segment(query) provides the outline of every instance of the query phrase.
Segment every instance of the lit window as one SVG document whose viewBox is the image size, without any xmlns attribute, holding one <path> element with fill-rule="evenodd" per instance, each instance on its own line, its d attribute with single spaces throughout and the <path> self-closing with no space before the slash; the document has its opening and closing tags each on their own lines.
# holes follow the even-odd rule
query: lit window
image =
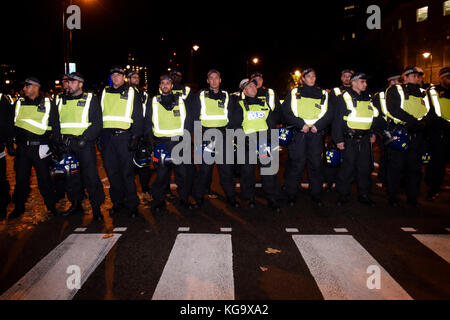
<svg viewBox="0 0 450 320">
<path fill-rule="evenodd" d="M 427 6 L 425 7 L 424 7 L 417 9 L 416 14 L 416 22 L 419 22 L 427 20 L 428 14 L 428 6 Z"/>
<path fill-rule="evenodd" d="M 444 1 L 443 4 L 443 15 L 445 16 L 450 15 L 450 1 Z"/>
<path fill-rule="evenodd" d="M 355 39 L 356 38 L 356 34 L 354 33 L 352 33 L 352 39 Z"/>
<path fill-rule="evenodd" d="M 397 26 L 398 29 L 401 29 L 402 27 L 402 19 L 398 19 Z"/>
</svg>

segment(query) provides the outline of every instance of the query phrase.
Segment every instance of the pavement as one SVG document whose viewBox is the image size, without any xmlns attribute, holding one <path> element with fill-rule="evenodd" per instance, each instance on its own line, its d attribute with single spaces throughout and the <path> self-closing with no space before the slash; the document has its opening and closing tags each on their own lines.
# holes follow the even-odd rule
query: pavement
<svg viewBox="0 0 450 320">
<path fill-rule="evenodd" d="M 435 201 L 420 200 L 421 207 L 417 209 L 407 205 L 404 196 L 399 207 L 394 209 L 388 205 L 384 189 L 376 185 L 377 179 L 374 175 L 373 198 L 377 206 L 369 208 L 357 202 L 355 189 L 352 201 L 344 207 L 336 207 L 337 192 L 323 193 L 324 206 L 319 208 L 312 203 L 305 188 L 300 189 L 295 207 L 283 206 L 280 214 L 268 209 L 261 188 L 257 188 L 257 207 L 251 210 L 243 203 L 241 209 L 227 208 L 215 171 L 212 189 L 220 196 L 216 199 L 205 199 L 204 207 L 194 210 L 187 210 L 179 206 L 176 199 L 167 201 L 167 212 L 152 213 L 148 197 L 140 192 L 140 215 L 134 220 L 123 214 L 110 217 L 107 209 L 112 207 L 108 194 L 108 181 L 100 165 L 99 171 L 107 196 L 103 211 L 105 222 L 94 222 L 88 200 L 83 201 L 85 215 L 48 217 L 37 189 L 35 177 L 31 181 L 31 193 L 26 214 L 20 219 L 0 224 L 0 299 L 99 300 L 376 300 L 431 300 L 450 299 L 450 191 L 445 189 Z M 60 209 L 67 208 L 70 204 L 65 198 L 58 203 Z M 9 170 L 9 177 L 13 183 L 13 171 Z M 444 185 L 450 185 L 448 173 Z M 12 169 L 12 160 L 8 158 L 8 166 Z M 427 193 L 424 185 L 422 195 Z"/>
</svg>

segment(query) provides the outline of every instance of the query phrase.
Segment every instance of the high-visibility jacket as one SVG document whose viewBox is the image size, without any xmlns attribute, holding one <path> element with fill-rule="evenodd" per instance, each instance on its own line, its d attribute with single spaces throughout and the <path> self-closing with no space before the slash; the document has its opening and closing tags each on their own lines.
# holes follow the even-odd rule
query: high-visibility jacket
<svg viewBox="0 0 450 320">
<path fill-rule="evenodd" d="M 199 95 L 201 106 L 200 117 L 201 123 L 203 127 L 225 127 L 228 123 L 228 108 L 229 96 L 226 91 L 222 91 L 225 96 L 225 100 L 219 99 L 212 99 L 208 97 L 209 91 L 202 90 Z"/>
<path fill-rule="evenodd" d="M 414 117 L 418 120 L 420 120 L 425 116 L 426 116 L 430 109 L 429 101 L 427 96 L 423 97 L 418 97 L 411 95 L 405 97 L 405 94 L 402 85 L 395 85 L 395 87 L 400 96 L 400 108 Z M 396 118 L 389 113 L 386 106 L 386 113 L 387 117 L 393 120 L 395 124 L 405 124 L 404 122 Z M 420 87 L 420 92 L 424 93 L 426 91 Z"/>
<path fill-rule="evenodd" d="M 107 87 L 103 90 L 101 99 L 101 103 L 103 118 L 103 128 L 113 128 L 126 130 L 130 128 L 133 121 L 132 117 L 134 100 L 135 91 L 131 86 L 122 93 L 113 93 L 109 92 L 109 88 Z"/>
<path fill-rule="evenodd" d="M 59 99 L 58 109 L 61 129 L 61 133 L 64 134 L 76 135 L 78 136 L 83 134 L 84 132 L 91 124 L 89 121 L 89 111 L 91 100 L 94 94 L 90 93 L 84 93 L 80 99 L 73 99 L 62 101 L 66 99 Z"/>
<path fill-rule="evenodd" d="M 265 101 L 264 105 L 260 104 L 249 104 L 244 100 L 240 99 L 239 103 L 242 108 L 243 112 L 243 118 L 242 127 L 245 134 L 248 134 L 268 130 L 267 119 L 271 110 L 270 106 Z"/>
<path fill-rule="evenodd" d="M 262 100 L 263 103 L 267 103 L 271 110 L 274 111 L 275 107 L 275 94 L 273 89 L 268 88 L 267 91 L 267 95 L 257 96 L 258 99 Z M 245 95 L 244 92 L 241 92 L 241 99 L 243 100 L 245 99 Z"/>
<path fill-rule="evenodd" d="M 47 130 L 51 130 L 51 128 L 48 124 L 49 114 L 50 116 L 51 103 L 49 98 L 43 98 L 39 105 L 23 105 L 24 99 L 22 98 L 17 101 L 15 108 L 15 112 L 14 125 L 21 128 L 31 132 L 37 135 L 41 135 L 45 134 Z"/>
<path fill-rule="evenodd" d="M 172 110 L 167 110 L 161 103 L 161 97 L 162 96 L 158 95 L 152 98 L 152 122 L 153 126 L 152 128 L 154 136 L 159 137 L 165 137 L 182 136 L 184 132 L 184 127 L 186 116 L 186 108 L 183 100 L 181 96 L 175 95 L 178 97 L 178 101 Z"/>
<path fill-rule="evenodd" d="M 373 118 L 378 117 L 379 113 L 370 100 L 365 101 L 357 100 L 352 99 L 351 95 L 347 92 L 342 95 L 348 110 L 350 111 L 350 115 L 344 116 L 344 120 L 347 122 L 347 126 L 351 129 L 360 130 L 368 130 L 372 127 Z M 356 101 L 356 107 L 355 105 L 354 101 Z"/>
<path fill-rule="evenodd" d="M 431 87 L 429 90 L 429 92 L 431 99 L 436 115 L 450 122 L 450 99 L 439 95 L 435 88 Z"/>
<path fill-rule="evenodd" d="M 322 98 L 314 98 L 304 97 L 300 95 L 298 88 L 291 89 L 291 109 L 294 115 L 304 120 L 307 125 L 311 127 L 320 119 L 324 116 L 327 110 L 328 106 L 328 94 L 326 90 L 322 90 Z"/>
</svg>

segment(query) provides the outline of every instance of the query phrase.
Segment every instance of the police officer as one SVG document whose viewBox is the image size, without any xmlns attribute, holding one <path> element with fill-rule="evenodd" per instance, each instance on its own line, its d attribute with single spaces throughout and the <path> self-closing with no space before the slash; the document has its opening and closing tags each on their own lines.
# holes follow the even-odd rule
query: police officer
<svg viewBox="0 0 450 320">
<path fill-rule="evenodd" d="M 190 98 L 191 88 L 188 86 L 181 83 L 182 79 L 182 72 L 176 69 L 173 69 L 170 73 L 170 77 L 172 78 L 173 82 L 173 89 L 172 89 L 174 94 L 179 93 L 184 100 L 188 100 Z"/>
<path fill-rule="evenodd" d="M 372 156 L 372 145 L 375 141 L 376 137 L 374 133 L 377 129 L 377 124 L 376 120 L 379 115 L 378 110 L 373 107 L 371 97 L 366 90 L 367 86 L 367 76 L 363 73 L 358 72 L 353 74 L 351 81 L 352 87 L 347 90 L 337 98 L 336 111 L 336 115 L 333 124 L 332 131 L 333 139 L 336 143 L 338 149 L 342 151 L 343 162 L 337 175 L 336 184 L 336 189 L 339 194 L 338 205 L 341 206 L 350 201 L 351 184 L 355 177 L 358 187 L 358 201 L 372 207 L 374 203 L 369 196 L 371 184 L 370 179 L 373 159 Z"/>
<path fill-rule="evenodd" d="M 378 111 L 380 115 L 378 122 L 380 126 L 379 130 L 383 139 L 378 139 L 379 143 L 379 147 L 381 152 L 381 156 L 379 164 L 378 173 L 378 178 L 381 183 L 386 184 L 386 170 L 387 153 L 385 147 L 385 143 L 388 138 L 386 135 L 387 125 L 386 93 L 387 89 L 391 86 L 395 85 L 400 84 L 401 72 L 392 71 L 387 80 L 387 85 L 381 90 L 375 93 L 372 98 L 373 105 Z"/>
<path fill-rule="evenodd" d="M 397 128 L 402 128 L 407 131 L 411 139 L 407 150 L 397 150 L 387 147 L 387 190 L 390 204 L 396 208 L 399 203 L 397 196 L 400 191 L 402 174 L 405 174 L 405 187 L 408 200 L 408 204 L 414 207 L 418 207 L 417 197 L 418 197 L 421 178 L 421 160 L 424 144 L 424 140 L 423 136 L 426 125 L 424 118 L 430 109 L 429 102 L 424 89 L 420 88 L 418 76 L 419 71 L 415 68 L 411 67 L 407 67 L 403 72 L 404 84 L 392 86 L 386 91 L 386 101 L 388 130 L 392 131 Z"/>
<path fill-rule="evenodd" d="M 159 145 L 163 145 L 167 153 L 171 153 L 174 146 L 181 142 L 178 139 L 182 138 L 185 130 L 192 132 L 193 128 L 193 123 L 192 106 L 185 101 L 180 93 L 173 94 L 173 81 L 171 77 L 167 75 L 161 75 L 160 80 L 159 89 L 161 93 L 149 100 L 146 108 L 145 129 L 145 138 L 149 149 L 153 149 Z M 158 212 L 165 208 L 165 200 L 167 188 L 170 184 L 171 173 L 173 169 L 181 206 L 190 210 L 192 207 L 189 201 L 189 196 L 192 190 L 192 176 L 189 172 L 189 163 L 165 163 L 160 159 L 159 163 L 154 163 L 157 175 L 156 180 L 153 182 L 151 190 L 154 201 L 153 209 Z M 187 143 L 192 143 L 189 135 Z M 191 162 L 191 154 L 189 153 L 188 157 Z"/>
<path fill-rule="evenodd" d="M 114 214 L 122 211 L 126 211 L 132 219 L 138 214 L 138 209 L 139 199 L 137 195 L 136 189 L 134 169 L 132 160 L 143 132 L 143 112 L 141 99 L 134 89 L 125 83 L 125 71 L 119 66 L 115 66 L 110 69 L 112 86 L 104 89 L 102 93 L 101 100 L 103 127 L 100 138 L 104 166 L 110 183 L 110 196 L 113 203 L 113 207 L 109 213 Z"/>
<path fill-rule="evenodd" d="M 431 84 L 425 82 L 425 75 L 423 69 L 421 67 L 415 66 L 415 68 L 418 72 L 418 83 L 420 87 L 421 88 L 426 90 L 426 89 L 430 88 Z"/>
<path fill-rule="evenodd" d="M 322 205 L 320 198 L 323 183 L 323 179 L 321 169 L 321 157 L 323 149 L 323 138 L 325 130 L 332 121 L 334 114 L 328 107 L 329 102 L 328 97 L 328 92 L 316 86 L 316 74 L 315 70 L 311 68 L 306 68 L 302 74 L 302 82 L 303 84 L 291 90 L 287 95 L 283 103 L 282 110 L 284 118 L 287 124 L 294 127 L 294 135 L 293 140 L 288 146 L 289 158 L 285 173 L 285 190 L 288 196 L 288 202 L 290 206 L 294 205 L 299 183 L 303 175 L 303 170 L 306 163 L 308 168 L 309 188 L 313 202 L 320 206 Z"/>
<path fill-rule="evenodd" d="M 209 89 L 201 91 L 194 106 L 196 106 L 194 113 L 195 119 L 201 121 L 202 131 L 203 132 L 209 129 L 215 129 L 219 130 L 223 137 L 221 146 L 217 145 L 214 148 L 222 150 L 222 154 L 216 154 L 216 157 L 220 157 L 222 160 L 221 164 L 217 164 L 220 179 L 220 183 L 225 193 L 228 203 L 233 207 L 239 207 L 238 203 L 235 199 L 235 185 L 233 173 L 233 165 L 226 163 L 225 129 L 229 127 L 230 119 L 232 113 L 229 94 L 220 88 L 221 80 L 221 76 L 219 71 L 212 69 L 207 74 L 207 81 Z M 193 195 L 196 200 L 197 206 L 201 206 L 203 202 L 203 198 L 211 183 L 214 164 L 209 164 L 202 162 L 197 176 L 197 180 L 193 187 Z M 201 150 L 201 146 L 196 146 Z M 204 141 L 210 143 L 213 141 Z"/>
<path fill-rule="evenodd" d="M 146 108 L 147 102 L 149 97 L 147 92 L 143 90 L 139 87 L 140 83 L 140 79 L 139 75 L 137 71 L 132 70 L 128 72 L 127 76 L 130 86 L 134 88 L 136 92 L 140 97 L 142 102 L 143 112 L 144 119 L 145 118 Z M 147 166 L 137 169 L 138 174 L 142 192 L 149 195 L 150 187 L 149 185 L 151 176 L 150 168 Z M 144 143 L 142 140 L 140 143 Z"/>
<path fill-rule="evenodd" d="M 427 196 L 429 200 L 433 200 L 437 197 L 445 175 L 445 167 L 450 158 L 450 71 L 450 67 L 444 67 L 439 72 L 439 78 L 440 84 L 428 89 L 428 97 L 432 107 L 427 117 L 430 124 L 429 135 L 429 142 L 431 157 L 430 162 L 427 166 L 426 171 L 426 180 L 430 188 Z"/>
<path fill-rule="evenodd" d="M 0 93 L 0 221 L 6 218 L 7 210 L 7 206 L 10 201 L 10 186 L 7 177 L 5 147 L 11 157 L 15 155 L 15 151 L 12 138 L 13 138 L 12 129 L 14 118 L 13 108 L 9 100 L 6 95 Z"/>
<path fill-rule="evenodd" d="M 257 71 L 252 74 L 250 78 L 251 82 L 252 80 L 256 81 L 257 91 L 257 97 L 263 101 L 266 101 L 270 107 L 272 111 L 272 117 L 274 121 L 278 124 L 281 120 L 281 104 L 278 96 L 273 89 L 264 86 L 264 81 L 262 72 Z"/>
<path fill-rule="evenodd" d="M 256 150 L 250 150 L 251 143 L 247 140 L 261 133 L 267 133 L 267 142 L 270 142 L 270 129 L 276 129 L 277 117 L 274 111 L 275 104 L 270 105 L 269 99 L 257 97 L 258 90 L 256 84 L 256 80 L 243 79 L 240 83 L 239 87 L 242 91 L 243 95 L 233 101 L 233 128 L 238 129 L 242 129 L 246 136 L 246 141 L 245 146 L 238 146 L 238 150 L 244 147 L 246 162 L 240 166 L 240 175 L 241 197 L 249 202 L 248 204 L 250 208 L 255 208 L 255 164 L 250 163 L 250 153 L 254 153 Z M 280 207 L 278 203 L 280 191 L 276 173 L 270 174 L 261 174 L 262 186 L 268 200 L 268 207 L 280 213 Z M 258 160 L 260 168 L 267 167 L 267 163 L 263 164 L 260 160 Z M 263 142 L 258 138 L 257 146 Z"/>
<path fill-rule="evenodd" d="M 328 106 L 329 110 L 333 115 L 333 119 L 336 112 L 336 108 L 337 98 L 338 97 L 347 90 L 351 88 L 351 78 L 354 73 L 352 69 L 347 68 L 341 71 L 341 85 L 333 88 L 330 90 L 328 98 Z M 339 167 L 329 167 L 325 166 L 323 169 L 324 177 L 327 183 L 326 191 L 330 193 L 333 189 L 332 188 L 336 181 L 336 177 Z M 325 135 L 325 139 L 327 148 L 332 148 L 335 146 L 335 142 L 332 139 L 331 127 L 327 127 Z"/>
<path fill-rule="evenodd" d="M 102 128 L 102 114 L 100 104 L 97 96 L 83 91 L 84 78 L 80 73 L 74 72 L 68 76 L 68 81 L 69 91 L 67 96 L 62 97 L 59 101 L 58 107 L 61 130 L 62 137 L 68 148 L 68 152 L 79 161 L 80 171 L 68 176 L 66 186 L 68 197 L 71 202 L 71 207 L 62 216 L 72 215 L 84 211 L 81 204 L 84 184 L 88 192 L 91 205 L 93 212 L 94 219 L 99 220 L 103 219 L 100 210 L 100 206 L 104 201 L 105 197 L 102 184 L 98 175 L 96 156 L 95 141 L 99 135 Z"/>
<path fill-rule="evenodd" d="M 60 99 L 69 94 L 68 78 L 68 74 L 64 74 L 61 76 L 61 80 L 62 92 L 58 93 L 54 99 L 57 106 L 58 104 Z"/>
<path fill-rule="evenodd" d="M 49 145 L 56 145 L 60 140 L 60 133 L 59 116 L 56 106 L 49 98 L 45 98 L 39 94 L 41 83 L 37 78 L 30 77 L 25 80 L 23 89 L 25 97 L 18 100 L 15 104 L 14 131 L 15 140 L 17 145 L 17 154 L 15 158 L 16 184 L 13 199 L 15 206 L 13 212 L 9 215 L 9 219 L 17 218 L 25 212 L 25 205 L 29 192 L 29 188 L 31 172 L 31 168 L 34 167 L 37 177 L 39 190 L 48 209 L 52 215 L 58 214 L 55 205 L 56 199 L 53 184 L 51 180 L 49 167 L 50 153 Z"/>
</svg>

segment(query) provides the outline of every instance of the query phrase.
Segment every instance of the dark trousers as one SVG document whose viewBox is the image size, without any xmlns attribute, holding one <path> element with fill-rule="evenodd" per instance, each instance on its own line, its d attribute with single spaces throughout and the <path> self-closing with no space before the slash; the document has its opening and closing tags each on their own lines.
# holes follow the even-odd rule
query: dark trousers
<svg viewBox="0 0 450 320">
<path fill-rule="evenodd" d="M 370 193 L 371 183 L 370 175 L 373 167 L 372 162 L 372 148 L 370 140 L 370 135 L 366 135 L 360 139 L 345 138 L 344 145 L 345 148 L 342 152 L 343 161 L 338 173 L 336 183 L 336 189 L 341 196 L 349 196 L 351 193 L 351 185 L 353 180 L 356 180 L 358 188 L 358 195 L 362 196 L 366 196 Z"/>
<path fill-rule="evenodd" d="M 72 142 L 70 145 L 71 154 L 79 161 L 80 169 L 75 174 L 67 176 L 66 183 L 66 188 L 69 200 L 73 203 L 77 201 L 81 201 L 83 198 L 84 189 L 85 187 L 89 195 L 89 199 L 92 207 L 98 209 L 105 199 L 103 187 L 98 174 L 97 167 L 96 150 L 93 142 L 87 142 L 84 148 L 79 148 L 76 143 Z"/>
<path fill-rule="evenodd" d="M 7 178 L 6 165 L 6 158 L 5 156 L 1 158 L 0 159 L 0 215 L 3 209 L 4 210 L 5 210 L 10 200 L 10 194 L 9 196 L 10 186 Z"/>
<path fill-rule="evenodd" d="M 142 192 L 149 192 L 150 190 L 150 185 L 149 187 L 151 176 L 151 171 L 149 167 L 147 166 L 148 167 L 138 168 L 137 170 L 139 178 L 139 181 L 141 186 Z"/>
<path fill-rule="evenodd" d="M 137 195 L 135 180 L 135 174 L 132 159 L 133 161 L 133 152 L 128 150 L 128 146 L 130 139 L 130 133 L 128 132 L 116 135 L 102 136 L 102 150 L 103 164 L 107 174 L 110 184 L 110 190 L 109 194 L 114 205 L 119 206 L 119 205 L 124 206 L 130 210 L 136 210 L 139 203 L 139 199 Z"/>
<path fill-rule="evenodd" d="M 46 205 L 49 210 L 54 206 L 56 199 L 53 183 L 51 179 L 49 164 L 50 156 L 41 159 L 39 155 L 39 146 L 27 146 L 19 143 L 17 150 L 17 154 L 15 158 L 16 184 L 13 199 L 17 209 L 24 209 L 29 193 L 30 184 L 31 168 L 34 167 L 37 177 L 38 187 Z"/>
<path fill-rule="evenodd" d="M 405 190 L 409 200 L 417 200 L 421 179 L 421 172 L 423 145 L 423 138 L 421 134 L 417 134 L 413 136 L 408 148 L 402 151 L 397 150 L 387 147 L 387 174 L 386 178 L 387 186 L 387 190 L 389 197 L 396 197 L 400 192 L 402 179 L 403 177 L 405 182 L 404 184 Z"/>
<path fill-rule="evenodd" d="M 425 179 L 427 183 L 430 188 L 430 193 L 437 193 L 439 192 L 445 176 L 446 169 L 446 165 L 449 161 L 450 157 L 450 139 L 449 135 L 450 131 L 449 129 L 448 132 L 439 134 L 433 134 L 430 136 L 429 147 L 431 158 L 426 168 L 426 174 Z"/>
<path fill-rule="evenodd" d="M 167 193 L 167 187 L 170 183 L 171 175 L 173 169 L 175 181 L 177 185 L 177 189 L 180 199 L 181 199 L 187 202 L 191 191 L 190 175 L 188 171 L 190 169 L 188 165 L 183 164 L 175 165 L 171 164 L 167 165 L 155 164 L 155 167 L 157 176 L 155 180 L 152 185 L 152 195 L 154 199 L 158 202 L 164 201 Z"/>
<path fill-rule="evenodd" d="M 323 150 L 323 135 L 319 133 L 315 133 L 308 132 L 307 134 L 296 131 L 293 140 L 287 147 L 289 156 L 287 165 L 284 176 L 285 182 L 285 186 L 288 196 L 293 196 L 297 193 L 299 184 L 301 180 L 306 163 L 308 170 L 309 189 L 312 196 L 318 196 L 322 190 L 323 180 L 321 166 L 321 157 Z"/>
</svg>

